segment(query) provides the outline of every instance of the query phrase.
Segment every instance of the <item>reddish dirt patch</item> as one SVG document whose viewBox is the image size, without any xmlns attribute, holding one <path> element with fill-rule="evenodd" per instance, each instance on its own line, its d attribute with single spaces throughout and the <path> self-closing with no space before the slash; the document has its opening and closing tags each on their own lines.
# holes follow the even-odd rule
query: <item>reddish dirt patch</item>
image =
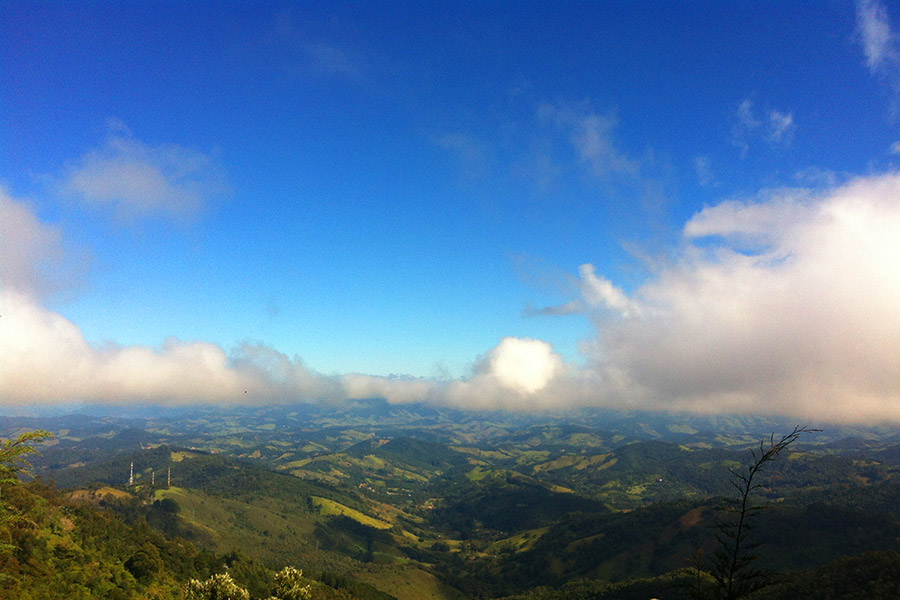
<svg viewBox="0 0 900 600">
<path fill-rule="evenodd" d="M 682 516 L 679 520 L 681 527 L 687 529 L 695 526 L 700 523 L 705 507 L 699 507 L 694 509 L 693 509 Z"/>
<path fill-rule="evenodd" d="M 96 490 L 75 490 L 68 495 L 70 499 L 77 502 L 83 502 L 95 504 L 108 497 L 111 497 L 119 499 L 131 497 L 130 493 L 110 487 L 104 487 Z"/>
</svg>

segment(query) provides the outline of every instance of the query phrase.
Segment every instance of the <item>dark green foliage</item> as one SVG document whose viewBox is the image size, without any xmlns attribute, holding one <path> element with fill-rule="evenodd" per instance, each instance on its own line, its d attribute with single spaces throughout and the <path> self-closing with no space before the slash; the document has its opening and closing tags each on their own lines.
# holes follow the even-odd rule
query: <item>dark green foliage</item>
<svg viewBox="0 0 900 600">
<path fill-rule="evenodd" d="M 818 600 L 894 600 L 900 597 L 900 555 L 895 551 L 879 551 L 865 553 L 855 556 L 841 557 L 815 570 L 796 575 L 790 582 L 786 582 L 762 594 L 755 595 L 753 600 L 794 600 L 800 598 L 814 598 Z"/>
<path fill-rule="evenodd" d="M 793 431 L 776 441 L 774 435 L 770 436 L 768 443 L 764 440 L 760 442 L 758 450 L 751 450 L 753 460 L 746 468 L 731 471 L 734 478 L 732 482 L 736 495 L 725 499 L 722 510 L 727 514 L 716 523 L 718 545 L 712 556 L 710 573 L 715 584 L 711 592 L 713 598 L 727 600 L 738 600 L 774 584 L 776 580 L 774 573 L 760 567 L 756 550 L 758 543 L 752 536 L 756 525 L 754 517 L 763 506 L 754 503 L 752 496 L 761 486 L 759 478 L 761 470 L 773 461 L 803 434 L 818 430 L 796 426 Z M 694 590 L 695 597 L 706 598 L 705 588 L 701 583 Z"/>
<path fill-rule="evenodd" d="M 140 549 L 124 562 L 125 569 L 136 579 L 143 584 L 149 583 L 153 578 L 163 567 L 159 549 L 151 543 L 147 542 L 142 545 Z"/>
<path fill-rule="evenodd" d="M 72 504 L 52 488 L 36 481 L 11 488 L 6 498 L 10 507 L 28 517 L 11 526 L 0 528 L 0 535 L 15 549 L 0 554 L 0 600 L 56 600 L 63 598 L 118 600 L 178 600 L 186 583 L 192 578 L 205 583 L 213 574 L 226 569 L 236 586 L 249 592 L 252 598 L 268 598 L 277 588 L 273 571 L 235 551 L 222 557 L 199 549 L 183 539 L 169 539 L 140 516 L 141 510 L 134 500 L 117 503 L 124 507 L 133 506 L 134 523 L 128 524 L 114 513 L 88 504 Z M 314 587 L 313 600 L 395 600 L 380 591 L 346 577 L 342 592 L 310 580 Z M 168 503 L 156 502 L 150 509 L 173 515 L 175 507 Z M 302 600 L 302 594 L 284 595 L 285 600 Z"/>
<path fill-rule="evenodd" d="M 178 505 L 174 500 L 166 498 L 166 499 L 154 501 L 149 507 L 142 506 L 145 517 L 148 523 L 155 528 L 163 532 L 170 537 L 175 537 L 180 535 L 185 536 L 187 531 L 178 517 Z"/>
<path fill-rule="evenodd" d="M 38 430 L 20 434 L 15 439 L 11 438 L 0 442 L 0 477 L 4 478 L 4 483 L 14 483 L 9 478 L 23 472 L 28 473 L 30 469 L 29 455 L 37 452 L 35 445 L 53 436 L 50 432 L 43 430 Z"/>
<path fill-rule="evenodd" d="M 274 587 L 273 572 L 258 562 L 251 559 L 236 550 L 224 555 L 224 565 L 228 568 L 228 572 L 240 586 L 248 590 L 253 598 L 267 598 L 270 590 Z"/>
<path fill-rule="evenodd" d="M 0 598 L 21 600 L 52 599 L 63 597 L 88 598 L 133 598 L 175 593 L 187 575 L 206 572 L 215 562 L 212 556 L 186 543 L 166 540 L 164 536 L 146 525 L 131 527 L 109 513 L 99 512 L 91 506 L 69 504 L 52 489 L 35 482 L 18 487 L 6 499 L 28 518 L 5 531 L 8 538 L 18 548 L 13 552 L 0 555 L 0 571 L 4 580 L 0 590 Z"/>
<path fill-rule="evenodd" d="M 600 580 L 578 580 L 567 583 L 558 588 L 540 587 L 520 595 L 506 597 L 500 600 L 646 600 L 650 598 L 663 598 L 667 600 L 689 600 L 683 589 L 691 575 L 682 571 L 658 577 L 632 580 L 616 583 Z"/>
<path fill-rule="evenodd" d="M 900 519 L 900 484 L 893 481 L 884 481 L 870 485 L 850 484 L 839 484 L 822 489 L 818 488 L 796 494 L 793 499 L 794 503 L 799 505 L 818 504 L 853 507 L 861 511 L 877 514 L 889 515 L 894 519 Z"/>
<path fill-rule="evenodd" d="M 529 550 L 488 560 L 446 565 L 447 573 L 457 587 L 488 585 L 500 594 L 540 586 L 558 586 L 572 579 L 587 578 L 618 581 L 638 576 L 659 575 L 684 564 L 693 542 L 700 538 L 701 529 L 682 529 L 678 520 L 691 510 L 703 511 L 697 506 L 684 502 L 656 505 L 625 513 L 572 513 L 550 528 Z"/>
<path fill-rule="evenodd" d="M 573 512 L 585 512 L 602 513 L 607 511 L 602 503 L 576 494 L 553 492 L 543 485 L 516 474 L 502 473 L 481 482 L 462 481 L 466 485 L 446 498 L 443 506 L 432 511 L 430 515 L 431 522 L 434 526 L 457 532 L 465 538 L 474 536 L 477 530 L 482 528 L 511 533 L 517 531 L 536 528 L 555 522 Z"/>
<path fill-rule="evenodd" d="M 394 596 L 381 591 L 369 584 L 358 581 L 348 576 L 326 571 L 321 574 L 317 579 L 323 584 L 337 590 L 344 590 L 359 600 L 397 600 Z"/>
<path fill-rule="evenodd" d="M 790 565 L 794 569 L 814 568 L 845 554 L 855 554 L 873 550 L 885 550 L 895 548 L 900 537 L 900 522 L 889 514 L 838 505 L 815 503 L 804 508 L 788 507 L 766 510 L 759 515 L 755 532 L 757 541 L 761 544 L 759 562 L 761 566 L 774 570 Z"/>
<path fill-rule="evenodd" d="M 443 444 L 407 437 L 402 437 L 393 440 L 379 447 L 375 455 L 388 460 L 395 460 L 410 466 L 426 469 L 436 469 L 444 471 L 463 466 L 467 464 L 464 456 Z"/>
<path fill-rule="evenodd" d="M 391 534 L 386 531 L 370 527 L 348 517 L 340 515 L 329 518 L 327 525 L 321 525 L 316 528 L 315 536 L 323 549 L 339 551 L 365 563 L 372 562 L 376 552 L 387 553 L 399 553 L 395 547 L 395 541 Z"/>
</svg>

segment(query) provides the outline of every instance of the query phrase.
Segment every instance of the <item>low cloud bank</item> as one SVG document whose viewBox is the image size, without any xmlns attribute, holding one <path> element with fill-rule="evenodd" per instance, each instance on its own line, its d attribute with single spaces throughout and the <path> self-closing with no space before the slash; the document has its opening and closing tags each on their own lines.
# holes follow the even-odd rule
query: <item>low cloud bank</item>
<svg viewBox="0 0 900 600">
<path fill-rule="evenodd" d="M 269 403 L 381 396 L 394 403 L 425 401 L 470 408 L 529 410 L 589 405 L 641 409 L 765 413 L 850 422 L 900 418 L 900 175 L 890 174 L 857 179 L 826 190 L 786 189 L 707 207 L 684 224 L 681 247 L 645 283 L 628 294 L 588 264 L 580 268 L 579 296 L 566 303 L 592 313 L 598 334 L 583 344 L 586 365 L 568 365 L 545 341 L 509 337 L 474 361 L 472 376 L 456 380 L 321 374 L 295 359 L 262 345 L 244 345 L 229 352 L 209 342 L 168 339 L 160 347 L 92 345 L 74 323 L 41 305 L 39 291 L 48 285 L 36 261 L 55 260 L 61 248 L 58 231 L 36 219 L 25 204 L 0 191 L 0 211 L 22 225 L 0 240 L 0 404 L 25 404 L 80 402 L 229 403 Z M 543 314 L 568 314 L 549 308 Z"/>
<path fill-rule="evenodd" d="M 168 338 L 160 347 L 107 345 L 98 347 L 88 343 L 79 327 L 59 314 L 39 306 L 29 296 L 14 292 L 0 292 L 0 389 L 0 404 L 62 404 L 70 402 L 113 403 L 147 402 L 167 405 L 199 403 L 267 404 L 306 401 L 334 402 L 352 398 L 382 397 L 395 404 L 426 401 L 478 408 L 538 408 L 542 401 L 538 394 L 563 370 L 563 360 L 544 341 L 506 338 L 479 362 L 478 373 L 466 381 L 441 381 L 409 377 L 381 377 L 361 374 L 325 375 L 308 368 L 299 358 L 292 358 L 264 345 L 245 344 L 227 353 L 217 344 Z"/>
</svg>

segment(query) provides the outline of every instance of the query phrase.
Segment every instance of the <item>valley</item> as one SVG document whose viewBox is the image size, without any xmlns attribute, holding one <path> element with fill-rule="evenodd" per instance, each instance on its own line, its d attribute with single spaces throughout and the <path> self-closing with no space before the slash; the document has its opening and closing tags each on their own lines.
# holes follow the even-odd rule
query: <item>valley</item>
<svg viewBox="0 0 900 600">
<path fill-rule="evenodd" d="M 7 438 L 40 426 L 55 433 L 34 460 L 35 474 L 77 502 L 106 510 L 131 523 L 144 522 L 167 538 L 187 540 L 199 549 L 272 569 L 294 564 L 319 581 L 340 581 L 358 594 L 403 600 L 519 597 L 526 598 L 576 598 L 587 590 L 596 597 L 639 597 L 648 588 L 658 597 L 688 597 L 685 579 L 699 547 L 712 553 L 722 498 L 732 493 L 733 469 L 741 469 L 762 438 L 793 427 L 777 419 L 584 412 L 548 416 L 445 412 L 420 405 L 392 406 L 380 401 L 363 401 L 338 408 L 307 405 L 281 407 L 160 411 L 156 414 L 0 418 L 0 436 Z M 801 440 L 768 468 L 753 501 L 771 508 L 759 514 L 755 538 L 761 545 L 759 564 L 798 582 L 842 557 L 898 550 L 900 527 L 900 429 L 825 427 Z"/>
</svg>

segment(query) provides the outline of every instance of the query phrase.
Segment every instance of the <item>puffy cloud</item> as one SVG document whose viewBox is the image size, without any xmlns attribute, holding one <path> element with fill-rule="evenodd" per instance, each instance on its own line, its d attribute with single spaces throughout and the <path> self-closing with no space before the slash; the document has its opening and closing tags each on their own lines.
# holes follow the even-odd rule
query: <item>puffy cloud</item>
<svg viewBox="0 0 900 600">
<path fill-rule="evenodd" d="M 0 398 L 11 403 L 55 403 L 73 400 L 122 401 L 145 400 L 160 402 L 199 401 L 214 401 L 238 397 L 244 389 L 257 387 L 252 379 L 232 369 L 224 352 L 217 346 L 202 342 L 185 343 L 171 338 L 159 349 L 140 346 L 95 348 L 88 343 L 77 326 L 59 314 L 40 307 L 27 297 L 12 291 L 0 292 L 0 353 L 5 357 L 0 363 Z"/>
<path fill-rule="evenodd" d="M 8 290 L 12 289 L 31 296 L 42 296 L 55 291 L 63 285 L 64 249 L 62 243 L 62 235 L 58 228 L 41 223 L 30 209 L 22 202 L 11 197 L 4 189 L 0 188 L 0 290 Z"/>
<path fill-rule="evenodd" d="M 442 388 L 439 399 L 450 404 L 470 409 L 541 410 L 569 405 L 573 402 L 585 400 L 576 396 L 567 389 L 573 373 L 568 369 L 560 355 L 555 352 L 550 344 L 541 340 L 526 338 L 506 337 L 476 362 L 474 375 L 470 378 L 446 383 Z"/>
<path fill-rule="evenodd" d="M 78 401 L 187 403 L 284 402 L 381 396 L 395 403 L 424 400 L 470 408 L 534 410 L 586 405 L 707 412 L 775 413 L 820 420 L 871 421 L 900 418 L 900 223 L 900 173 L 856 179 L 825 190 L 781 189 L 743 200 L 730 199 L 701 210 L 684 225 L 680 248 L 631 294 L 585 264 L 579 269 L 579 298 L 569 305 L 594 312 L 599 335 L 582 346 L 589 363 L 584 367 L 569 366 L 544 340 L 506 337 L 477 361 L 472 376 L 454 381 L 360 375 L 325 376 L 270 348 L 247 344 L 229 353 L 213 343 L 168 339 L 160 347 L 91 345 L 75 323 L 39 305 L 31 290 L 41 282 L 35 263 L 59 254 L 59 232 L 40 223 L 24 204 L 0 195 L 0 212 L 18 225 L 11 234 L 17 242 L 38 250 L 19 256 L 0 254 L 6 284 L 0 292 L 0 403 L 33 403 Z"/>
<path fill-rule="evenodd" d="M 579 268 L 581 279 L 581 293 L 588 304 L 595 307 L 602 306 L 618 312 L 627 317 L 641 310 L 639 304 L 631 300 L 621 289 L 617 287 L 609 280 L 602 276 L 597 276 L 594 265 L 586 264 Z"/>
<path fill-rule="evenodd" d="M 78 199 L 87 206 L 110 211 L 123 221 L 132 221 L 153 216 L 161 216 L 184 221 L 196 217 L 212 199 L 226 193 L 229 188 L 223 171 L 212 156 L 173 144 L 151 146 L 133 138 L 123 126 L 112 123 L 106 146 L 87 154 L 77 163 L 69 167 L 59 187 L 62 192 Z"/>
<path fill-rule="evenodd" d="M 809 212 L 816 208 L 808 202 L 808 193 L 802 189 L 788 189 L 766 194 L 763 200 L 758 202 L 750 202 L 727 200 L 713 207 L 707 207 L 692 217 L 683 230 L 683 235 L 689 239 L 719 236 L 741 244 L 758 244 L 771 243 L 772 239 L 783 233 L 785 228 L 790 228 L 793 224 L 810 218 Z"/>
<path fill-rule="evenodd" d="M 481 368 L 484 373 L 493 377 L 504 386 L 522 393 L 534 393 L 544 388 L 562 369 L 562 359 L 554 353 L 550 344 L 539 340 L 506 337 L 484 359 Z"/>
<path fill-rule="evenodd" d="M 243 344 L 230 354 L 230 367 L 249 378 L 256 387 L 246 391 L 255 395 L 248 400 L 256 402 L 291 402 L 301 399 L 324 400 L 333 401 L 343 397 L 341 384 L 336 377 L 323 375 L 307 367 L 299 357 L 292 358 L 270 347 L 260 344 Z"/>
<path fill-rule="evenodd" d="M 79 327 L 62 315 L 42 306 L 34 291 L 45 286 L 43 263 L 64 260 L 61 231 L 41 223 L 29 208 L 2 191 L 0 201 L 0 273 L 3 277 L 0 303 L 0 403 L 34 404 L 78 402 L 225 403 L 272 403 L 311 400 L 338 401 L 343 399 L 381 396 L 394 403 L 421 401 L 451 402 L 462 406 L 496 408 L 509 404 L 512 408 L 538 396 L 563 370 L 562 360 L 545 341 L 505 338 L 481 360 L 476 374 L 468 380 L 452 382 L 406 377 L 380 377 L 358 374 L 326 376 L 307 368 L 299 358 L 291 358 L 267 346 L 245 344 L 229 353 L 213 343 L 168 338 L 160 347 L 141 346 L 95 345 L 88 341 Z"/>
<path fill-rule="evenodd" d="M 100 348 L 89 343 L 78 326 L 59 314 L 41 307 L 22 294 L 0 291 L 0 356 L 0 402 L 34 404 L 84 401 L 113 403 L 138 401 L 167 404 L 184 403 L 258 403 L 289 402 L 300 400 L 331 400 L 344 396 L 340 382 L 307 369 L 300 360 L 294 360 L 265 346 L 243 345 L 230 355 L 217 345 L 201 341 L 184 341 L 169 337 L 160 347 L 107 345 Z"/>
<path fill-rule="evenodd" d="M 381 397 L 392 403 L 435 402 L 477 409 L 537 409 L 568 402 L 566 394 L 550 393 L 549 386 L 566 373 L 562 358 L 544 341 L 506 337 L 479 361 L 476 372 L 469 380 L 443 381 L 397 376 L 382 377 L 359 374 L 327 377 L 308 368 L 299 360 L 262 345 L 244 345 L 229 354 L 215 344 L 169 338 L 160 347 L 107 345 L 98 348 L 87 341 L 79 327 L 58 313 L 42 308 L 25 296 L 11 291 L 0 293 L 0 381 L 0 403 L 23 404 L 56 404 L 72 402 L 190 404 L 202 403 L 239 404 L 286 403 L 301 401 L 337 401 L 356 398 Z"/>
<path fill-rule="evenodd" d="M 69 283 L 61 272 L 69 271 L 72 263 L 65 250 L 60 229 L 41 222 L 27 205 L 0 189 L 0 357 L 0 403 L 56 403 L 77 400 L 108 402 L 150 401 L 167 403 L 186 402 L 267 401 L 293 400 L 298 397 L 327 398 L 340 395 L 339 386 L 331 380 L 307 369 L 300 363 L 265 347 L 245 345 L 230 356 L 219 346 L 202 341 L 186 342 L 170 338 L 160 347 L 107 345 L 98 348 L 87 341 L 79 327 L 60 314 L 40 306 L 42 296 Z"/>
<path fill-rule="evenodd" d="M 796 189 L 770 193 L 751 201 L 727 201 L 699 212 L 684 227 L 684 246 L 670 265 L 640 287 L 629 299 L 640 307 L 625 319 L 601 321 L 599 339 L 591 346 L 592 365 L 603 382 L 604 396 L 619 395 L 621 401 L 648 408 L 779 413 L 820 419 L 871 420 L 900 417 L 900 268 L 900 175 L 861 178 L 821 194 Z"/>
</svg>

